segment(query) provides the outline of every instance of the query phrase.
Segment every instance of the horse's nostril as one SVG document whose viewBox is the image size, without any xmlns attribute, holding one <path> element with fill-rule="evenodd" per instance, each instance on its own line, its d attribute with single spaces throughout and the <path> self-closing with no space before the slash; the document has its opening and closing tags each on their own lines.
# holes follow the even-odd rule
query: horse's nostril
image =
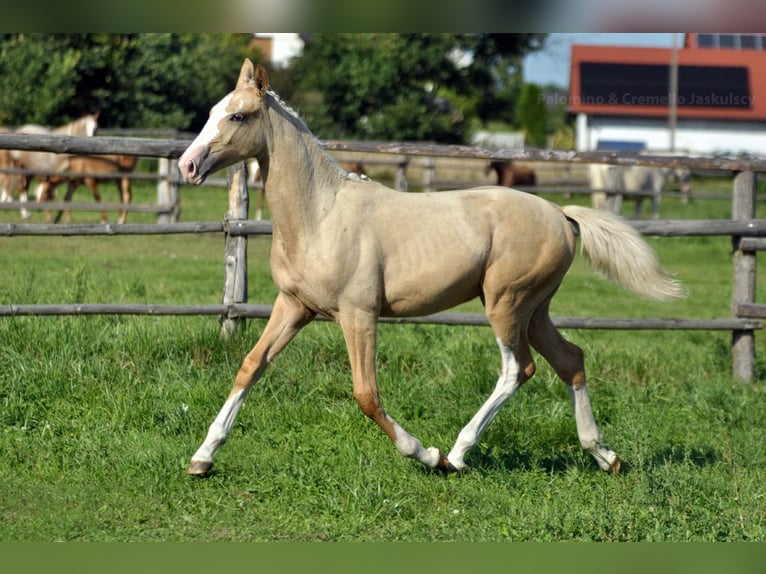
<svg viewBox="0 0 766 574">
<path fill-rule="evenodd" d="M 182 162 L 180 167 L 182 172 L 187 175 L 192 176 L 196 173 L 197 169 L 196 163 L 190 159 Z"/>
</svg>

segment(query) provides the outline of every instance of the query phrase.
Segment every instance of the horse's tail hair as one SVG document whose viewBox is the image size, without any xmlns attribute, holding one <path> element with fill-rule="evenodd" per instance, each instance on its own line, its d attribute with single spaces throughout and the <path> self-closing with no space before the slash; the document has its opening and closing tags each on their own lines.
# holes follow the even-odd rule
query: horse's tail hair
<svg viewBox="0 0 766 574">
<path fill-rule="evenodd" d="M 671 277 L 660 264 L 656 254 L 640 233 L 618 216 L 606 211 L 579 206 L 564 206 L 564 215 L 575 222 L 579 228 L 582 248 L 593 270 L 629 291 L 645 297 L 662 300 L 686 297 L 686 291 L 681 282 Z"/>
</svg>

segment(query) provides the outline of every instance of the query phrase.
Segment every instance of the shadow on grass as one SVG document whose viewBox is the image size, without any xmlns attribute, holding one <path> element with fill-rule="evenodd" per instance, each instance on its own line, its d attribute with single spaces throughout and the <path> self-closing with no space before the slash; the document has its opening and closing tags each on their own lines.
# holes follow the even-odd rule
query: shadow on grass
<svg viewBox="0 0 766 574">
<path fill-rule="evenodd" d="M 563 474 L 575 468 L 602 472 L 596 462 L 587 452 L 577 453 L 561 452 L 541 457 L 528 451 L 517 451 L 515 452 L 476 452 L 469 454 L 466 461 L 468 465 L 466 472 L 471 471 L 485 473 L 496 471 L 511 472 L 542 470 L 552 474 Z M 719 454 L 712 448 L 692 448 L 682 445 L 677 445 L 658 450 L 650 459 L 652 466 L 659 466 L 688 464 L 700 468 L 711 466 L 721 462 Z M 637 469 L 629 460 L 621 459 L 619 475 L 627 475 Z M 445 474 L 422 466 L 422 472 L 426 473 Z"/>
<path fill-rule="evenodd" d="M 497 453 L 473 452 L 466 456 L 467 467 L 464 471 L 456 473 L 459 475 L 463 472 L 478 472 L 484 474 L 496 471 L 502 472 L 544 470 L 549 473 L 562 474 L 573 468 L 591 465 L 594 471 L 599 471 L 598 465 L 589 455 L 585 456 L 570 455 L 566 453 L 556 454 L 546 457 L 540 457 L 527 452 L 507 452 Z M 449 476 L 453 474 L 419 465 L 419 469 L 422 473 Z M 626 467 L 624 462 L 620 473 L 624 473 Z"/>
<path fill-rule="evenodd" d="M 653 465 L 658 466 L 673 464 L 682 464 L 686 463 L 700 468 L 704 467 L 711 466 L 721 461 L 717 452 L 711 448 L 691 448 L 681 445 L 674 445 L 659 450 L 651 459 Z"/>
</svg>

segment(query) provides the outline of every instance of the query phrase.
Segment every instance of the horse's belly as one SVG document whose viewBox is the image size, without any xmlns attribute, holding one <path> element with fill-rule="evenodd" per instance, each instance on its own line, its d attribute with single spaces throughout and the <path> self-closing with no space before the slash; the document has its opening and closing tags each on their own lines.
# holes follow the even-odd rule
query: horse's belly
<svg viewBox="0 0 766 574">
<path fill-rule="evenodd" d="M 481 293 L 482 266 L 478 261 L 467 258 L 461 261 L 432 262 L 419 269 L 397 270 L 396 275 L 390 270 L 384 274 L 384 285 L 381 309 L 381 316 L 417 316 L 430 314 L 450 308 L 474 298 Z"/>
</svg>

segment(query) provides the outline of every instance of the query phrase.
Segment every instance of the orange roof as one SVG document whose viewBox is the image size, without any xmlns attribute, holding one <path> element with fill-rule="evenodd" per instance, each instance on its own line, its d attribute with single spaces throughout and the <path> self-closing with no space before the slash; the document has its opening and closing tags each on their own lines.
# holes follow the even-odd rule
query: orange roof
<svg viewBox="0 0 766 574">
<path fill-rule="evenodd" d="M 669 113 L 669 83 L 672 52 L 670 48 L 576 45 L 572 49 L 569 95 L 569 112 L 576 113 L 654 117 L 667 117 Z M 678 73 L 677 118 L 745 120 L 766 121 L 766 51 L 700 48 L 692 47 L 693 42 L 687 41 L 684 47 L 677 49 Z"/>
</svg>

